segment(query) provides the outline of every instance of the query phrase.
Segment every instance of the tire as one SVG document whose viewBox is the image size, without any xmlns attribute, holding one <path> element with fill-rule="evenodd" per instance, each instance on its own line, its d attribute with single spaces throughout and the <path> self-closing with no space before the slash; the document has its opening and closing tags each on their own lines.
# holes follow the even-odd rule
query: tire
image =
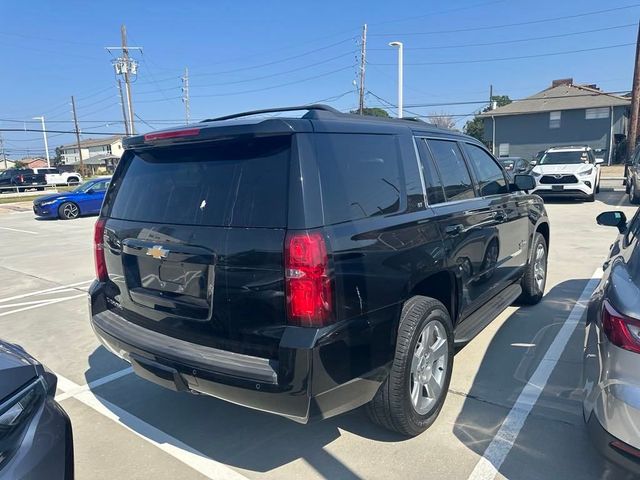
<svg viewBox="0 0 640 480">
<path fill-rule="evenodd" d="M 640 203 L 640 198 L 637 191 L 636 182 L 631 182 L 629 193 L 629 200 L 631 204 L 636 204 Z"/>
<path fill-rule="evenodd" d="M 399 325 L 395 355 L 389 375 L 376 394 L 374 398 L 366 407 L 367 412 L 372 421 L 385 428 L 407 436 L 418 436 L 434 423 L 442 408 L 451 379 L 454 349 L 453 326 L 448 312 L 442 303 L 432 298 L 421 296 L 415 296 L 404 303 Z M 426 349 L 422 346 L 423 355 L 419 353 L 420 345 L 429 344 L 433 341 L 432 345 Z M 416 393 L 416 401 L 412 401 L 412 391 Z M 432 349 L 437 344 L 437 350 Z"/>
<path fill-rule="evenodd" d="M 530 258 L 524 275 L 521 282 L 522 289 L 522 293 L 518 300 L 519 303 L 529 305 L 537 304 L 543 297 L 546 284 L 547 275 L 548 253 L 547 244 L 545 239 L 538 231 L 534 235 Z M 542 248 L 542 265 L 538 264 L 539 258 L 539 249 Z M 536 265 L 539 265 L 537 270 Z"/>
<path fill-rule="evenodd" d="M 67 185 L 71 186 L 79 183 L 79 179 L 76 177 L 69 177 L 67 180 Z"/>
<path fill-rule="evenodd" d="M 600 193 L 600 179 L 598 179 L 598 181 L 596 185 L 595 192 L 596 194 Z"/>
<path fill-rule="evenodd" d="M 62 203 L 58 209 L 59 218 L 66 220 L 74 219 L 80 216 L 80 212 L 79 208 L 75 203 L 71 202 Z"/>
</svg>

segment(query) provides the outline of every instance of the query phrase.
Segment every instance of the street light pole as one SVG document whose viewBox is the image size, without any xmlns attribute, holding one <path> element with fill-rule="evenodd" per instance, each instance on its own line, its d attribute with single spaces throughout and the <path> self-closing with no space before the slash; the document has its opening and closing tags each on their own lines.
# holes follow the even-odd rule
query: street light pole
<svg viewBox="0 0 640 480">
<path fill-rule="evenodd" d="M 51 167 L 50 162 L 50 158 L 48 148 L 47 134 L 46 133 L 45 120 L 44 116 L 41 116 L 37 117 L 33 117 L 33 119 L 37 120 L 41 120 L 42 129 L 43 133 L 45 150 L 47 165 L 49 168 Z"/>
<path fill-rule="evenodd" d="M 398 118 L 403 118 L 403 43 L 398 41 L 389 42 L 389 46 L 398 47 Z"/>
</svg>

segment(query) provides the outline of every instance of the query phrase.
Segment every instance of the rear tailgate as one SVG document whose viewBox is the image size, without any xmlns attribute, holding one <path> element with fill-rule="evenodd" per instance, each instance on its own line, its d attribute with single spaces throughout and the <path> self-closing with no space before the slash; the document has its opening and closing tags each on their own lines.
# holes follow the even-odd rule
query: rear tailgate
<svg viewBox="0 0 640 480">
<path fill-rule="evenodd" d="M 266 358 L 275 358 L 286 319 L 284 289 L 283 250 L 287 217 L 288 179 L 291 135 L 260 138 L 247 138 L 210 142 L 204 144 L 163 147 L 125 153 L 106 199 L 102 215 L 107 217 L 105 236 L 105 257 L 109 278 L 106 288 L 107 305 L 128 320 L 151 330 L 194 343 Z"/>
</svg>

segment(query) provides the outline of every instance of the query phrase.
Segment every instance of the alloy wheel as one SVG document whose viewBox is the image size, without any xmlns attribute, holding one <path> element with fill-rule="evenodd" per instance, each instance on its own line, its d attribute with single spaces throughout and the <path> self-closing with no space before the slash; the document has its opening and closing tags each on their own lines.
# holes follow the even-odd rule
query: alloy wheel
<svg viewBox="0 0 640 480">
<path fill-rule="evenodd" d="M 449 347 L 444 326 L 433 319 L 425 325 L 418 338 L 414 351 L 411 363 L 410 394 L 411 402 L 414 409 L 420 415 L 425 415 L 437 401 L 441 395 L 449 358 Z"/>
<path fill-rule="evenodd" d="M 77 217 L 79 213 L 79 209 L 78 208 L 75 204 L 71 203 L 68 203 L 64 205 L 63 210 L 63 215 L 68 219 L 72 219 Z"/>
<path fill-rule="evenodd" d="M 534 275 L 537 286 L 540 292 L 543 292 L 544 290 L 546 278 L 546 252 L 544 247 L 540 242 L 536 248 L 534 263 Z"/>
</svg>

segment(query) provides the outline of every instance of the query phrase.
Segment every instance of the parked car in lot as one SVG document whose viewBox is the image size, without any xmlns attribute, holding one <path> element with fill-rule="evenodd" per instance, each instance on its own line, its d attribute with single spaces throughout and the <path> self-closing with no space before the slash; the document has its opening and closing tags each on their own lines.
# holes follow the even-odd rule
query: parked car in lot
<svg viewBox="0 0 640 480">
<path fill-rule="evenodd" d="M 588 309 L 583 367 L 584 373 L 584 416 L 595 444 L 603 455 L 612 461 L 640 475 L 640 372 L 640 248 L 637 243 L 640 232 L 640 209 L 629 223 L 622 211 L 611 211 L 600 214 L 596 220 L 600 225 L 617 226 L 619 235 L 611 247 L 609 257 L 605 262 L 602 280 L 592 295 Z"/>
<path fill-rule="evenodd" d="M 75 172 L 61 172 L 58 168 L 50 167 L 43 168 L 35 168 L 33 169 L 35 173 L 44 173 L 48 185 L 71 185 L 78 184 L 82 181 L 82 177 L 79 173 Z"/>
<path fill-rule="evenodd" d="M 556 196 L 580 198 L 590 202 L 595 201 L 595 195 L 599 192 L 600 182 L 600 165 L 604 160 L 596 159 L 591 148 L 587 146 L 566 146 L 547 149 L 540 159 L 536 161 L 530 173 L 536 178 L 536 187 L 533 193 L 543 196 Z"/>
<path fill-rule="evenodd" d="M 249 112 L 215 119 L 180 129 L 152 133 L 125 139 L 125 152 L 116 170 L 94 231 L 97 280 L 90 286 L 91 326 L 108 350 L 130 362 L 138 375 L 173 390 L 199 392 L 302 422 L 330 417 L 365 404 L 373 421 L 408 436 L 420 434 L 435 420 L 445 400 L 451 375 L 455 347 L 469 341 L 514 300 L 530 305 L 540 300 L 545 289 L 549 225 L 541 198 L 523 192 L 536 186 L 530 175 L 515 175 L 513 182 L 480 142 L 468 136 L 420 122 L 353 116 L 320 105 Z M 308 110 L 302 118 L 254 119 L 253 114 Z"/>
<path fill-rule="evenodd" d="M 57 382 L 56 376 L 44 368 L 39 362 L 18 346 L 0 340 L 0 479 L 47 479 L 72 480 L 74 476 L 74 461 L 72 431 L 70 419 L 62 408 L 54 399 Z"/>
<path fill-rule="evenodd" d="M 33 201 L 33 211 L 37 216 L 47 218 L 73 219 L 83 215 L 98 214 L 108 186 L 110 181 L 110 177 L 102 177 L 87 181 L 73 190 L 66 192 L 43 196 L 38 198 Z"/>
<path fill-rule="evenodd" d="M 0 193 L 22 192 L 34 188 L 42 191 L 47 184 L 45 175 L 41 173 L 36 173 L 31 169 L 22 168 L 20 169 L 10 169 L 0 172 Z"/>
<path fill-rule="evenodd" d="M 509 176 L 512 177 L 516 174 L 527 174 L 530 168 L 529 162 L 524 159 L 520 157 L 499 157 L 498 159 L 501 164 Z"/>
</svg>

